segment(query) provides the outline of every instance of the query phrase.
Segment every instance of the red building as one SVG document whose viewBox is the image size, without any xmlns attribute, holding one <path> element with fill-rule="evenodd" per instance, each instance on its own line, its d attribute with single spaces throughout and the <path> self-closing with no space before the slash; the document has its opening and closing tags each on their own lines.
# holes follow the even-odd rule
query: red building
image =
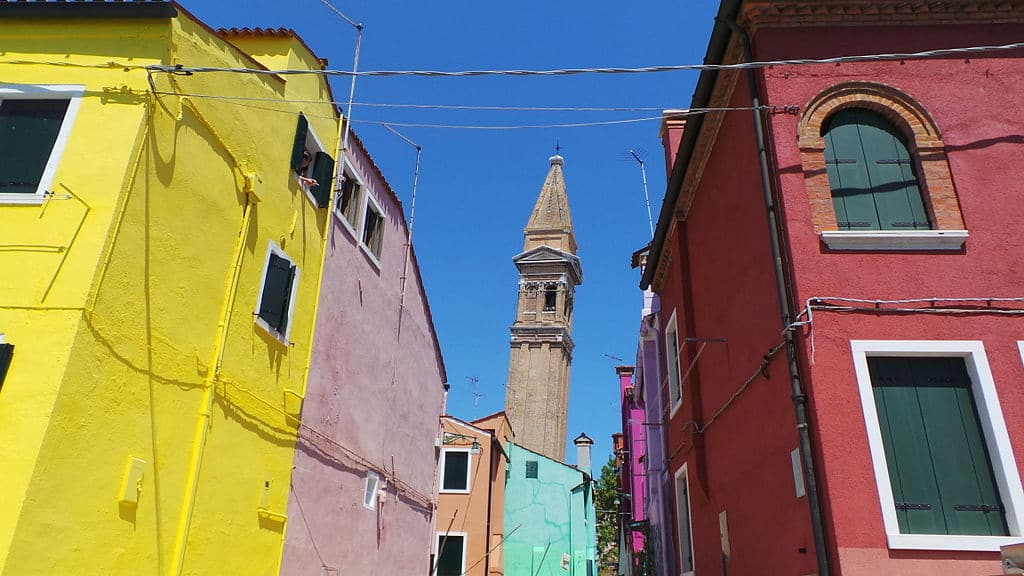
<svg viewBox="0 0 1024 576">
<path fill-rule="evenodd" d="M 675 574 L 991 575 L 1000 573 L 1000 546 L 1024 541 L 1024 503 L 1019 462 L 1024 440 L 1024 245 L 1019 224 L 1024 163 L 1024 50 L 988 49 L 984 51 L 703 71 L 690 108 L 729 108 L 665 125 L 669 184 L 641 288 L 653 287 L 660 299 L 668 467 L 675 480 Z M 717 64 L 913 53 L 936 49 L 1005 45 L 1024 40 L 1024 2 L 912 2 L 892 0 L 723 0 L 704 61 Z"/>
</svg>

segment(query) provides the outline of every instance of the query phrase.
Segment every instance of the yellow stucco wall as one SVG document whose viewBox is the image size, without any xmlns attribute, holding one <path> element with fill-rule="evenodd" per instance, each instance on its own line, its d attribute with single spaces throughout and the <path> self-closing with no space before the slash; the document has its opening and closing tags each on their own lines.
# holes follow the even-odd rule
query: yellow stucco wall
<svg viewBox="0 0 1024 576">
<path fill-rule="evenodd" d="M 297 113 L 304 110 L 324 147 L 334 155 L 338 125 L 331 106 L 274 102 L 243 106 L 236 101 L 149 94 L 145 71 L 0 64 L 0 75 L 10 84 L 80 84 L 87 87 L 52 189 L 81 199 L 55 200 L 33 207 L 0 205 L 0 268 L 17 274 L 0 274 L 0 332 L 16 346 L 14 362 L 0 395 L 0 452 L 6 456 L 0 502 L 0 574 L 277 574 L 280 555 L 295 436 L 297 400 L 284 391 L 303 393 L 328 210 L 315 207 L 288 167 Z M 98 62 L 170 63 L 254 68 L 254 62 L 183 14 L 173 20 L 84 21 L 0 21 L 6 59 Z M 279 99 L 327 99 L 326 85 L 315 75 L 298 80 L 230 74 L 156 75 L 152 76 L 158 91 Z M 300 268 L 289 346 L 281 343 L 253 323 L 268 244 L 273 240 Z M 128 458 L 145 460 L 138 506 L 118 504 Z M 278 38 L 294 65 L 316 66 L 315 58 L 297 49 L 295 39 Z M 49 252 L 24 246 L 67 245 L 77 228 L 72 248 Z"/>
</svg>

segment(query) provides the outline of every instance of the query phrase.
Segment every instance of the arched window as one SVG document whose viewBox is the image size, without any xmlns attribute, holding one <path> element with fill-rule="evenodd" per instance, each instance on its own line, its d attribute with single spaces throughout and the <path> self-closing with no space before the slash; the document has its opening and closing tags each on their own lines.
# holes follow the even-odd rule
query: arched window
<svg viewBox="0 0 1024 576">
<path fill-rule="evenodd" d="M 902 230 L 931 229 L 919 182 L 906 138 L 882 115 L 864 108 L 845 108 L 831 115 L 821 132 L 825 145 L 824 156 L 837 225 L 840 230 Z"/>
</svg>

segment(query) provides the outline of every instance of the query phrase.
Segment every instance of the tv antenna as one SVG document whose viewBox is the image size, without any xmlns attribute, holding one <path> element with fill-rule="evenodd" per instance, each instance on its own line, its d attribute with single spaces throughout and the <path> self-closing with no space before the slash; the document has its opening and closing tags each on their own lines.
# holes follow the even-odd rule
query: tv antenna
<svg viewBox="0 0 1024 576">
<path fill-rule="evenodd" d="M 647 179 L 644 159 L 647 153 L 643 148 L 634 147 L 629 149 L 622 157 L 626 160 L 630 160 L 634 161 L 639 165 L 642 177 L 644 197 L 648 218 L 650 233 L 653 239 L 654 233 L 654 228 L 648 189 Z"/>
<path fill-rule="evenodd" d="M 472 384 L 473 388 L 472 392 L 474 399 L 474 407 L 478 407 L 480 399 L 486 396 L 478 392 L 477 388 L 479 383 L 479 378 L 474 376 L 470 376 L 465 378 Z"/>
</svg>

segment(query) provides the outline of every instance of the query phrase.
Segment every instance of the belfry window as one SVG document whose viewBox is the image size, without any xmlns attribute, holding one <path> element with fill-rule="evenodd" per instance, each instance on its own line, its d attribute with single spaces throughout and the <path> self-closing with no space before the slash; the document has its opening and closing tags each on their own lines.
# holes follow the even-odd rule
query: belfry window
<svg viewBox="0 0 1024 576">
<path fill-rule="evenodd" d="M 863 108 L 847 108 L 835 113 L 826 123 L 822 132 L 825 144 L 825 163 L 837 222 L 839 230 L 902 230 L 931 229 L 914 163 L 905 136 L 880 114 Z"/>
<path fill-rule="evenodd" d="M 552 312 L 556 310 L 557 294 L 557 284 L 547 284 L 545 287 L 545 294 L 543 311 L 548 312 Z"/>
</svg>

